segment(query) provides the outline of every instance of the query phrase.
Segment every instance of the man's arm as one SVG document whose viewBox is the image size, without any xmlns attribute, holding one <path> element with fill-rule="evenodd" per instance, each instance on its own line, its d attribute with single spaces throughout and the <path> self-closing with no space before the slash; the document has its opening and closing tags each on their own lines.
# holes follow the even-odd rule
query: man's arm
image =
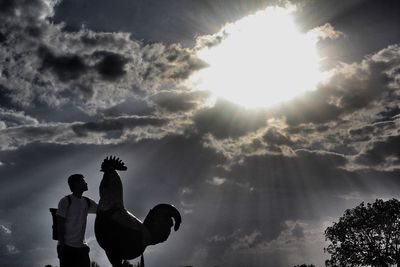
<svg viewBox="0 0 400 267">
<path fill-rule="evenodd" d="M 58 207 L 56 215 L 57 225 L 57 232 L 58 238 L 60 245 L 64 245 L 65 243 L 65 224 L 67 213 L 67 211 L 69 206 L 69 202 L 67 197 L 65 197 L 61 199 L 58 205 Z"/>
<path fill-rule="evenodd" d="M 94 201 L 90 199 L 89 200 L 89 204 L 88 213 L 95 214 L 97 211 L 98 204 Z"/>
<path fill-rule="evenodd" d="M 59 241 L 61 246 L 65 245 L 65 238 L 64 240 L 65 232 L 65 218 L 58 215 L 57 216 L 57 232 Z"/>
</svg>

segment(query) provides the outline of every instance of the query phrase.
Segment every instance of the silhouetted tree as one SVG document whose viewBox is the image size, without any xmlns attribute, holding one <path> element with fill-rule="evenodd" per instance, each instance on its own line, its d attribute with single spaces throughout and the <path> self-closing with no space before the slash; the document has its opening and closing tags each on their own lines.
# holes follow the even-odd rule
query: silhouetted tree
<svg viewBox="0 0 400 267">
<path fill-rule="evenodd" d="M 325 230 L 325 238 L 332 243 L 324 250 L 331 254 L 331 258 L 325 262 L 327 266 L 372 266 L 381 267 L 400 263 L 400 202 L 395 199 L 385 201 L 378 199 L 372 204 L 368 203 L 366 206 L 363 202 L 355 208 L 346 210 L 343 216 L 333 226 L 329 227 Z"/>
<path fill-rule="evenodd" d="M 307 264 L 303 264 L 299 265 L 295 265 L 294 267 L 314 267 L 316 266 L 312 264 L 306 265 Z"/>
</svg>

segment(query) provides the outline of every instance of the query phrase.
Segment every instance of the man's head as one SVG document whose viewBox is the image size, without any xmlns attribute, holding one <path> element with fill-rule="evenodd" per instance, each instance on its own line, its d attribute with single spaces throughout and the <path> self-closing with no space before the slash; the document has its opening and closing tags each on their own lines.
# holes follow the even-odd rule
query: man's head
<svg viewBox="0 0 400 267">
<path fill-rule="evenodd" d="M 70 176 L 69 175 L 68 182 L 69 186 L 72 192 L 79 192 L 83 193 L 83 192 L 88 190 L 87 184 L 82 174 L 74 174 Z"/>
</svg>

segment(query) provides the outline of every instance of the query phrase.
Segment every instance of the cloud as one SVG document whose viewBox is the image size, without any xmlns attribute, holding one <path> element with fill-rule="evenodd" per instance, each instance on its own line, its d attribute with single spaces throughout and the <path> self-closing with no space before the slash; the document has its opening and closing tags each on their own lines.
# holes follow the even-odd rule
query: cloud
<svg viewBox="0 0 400 267">
<path fill-rule="evenodd" d="M 288 124 L 294 126 L 303 123 L 311 123 L 320 124 L 328 122 L 333 120 L 337 120 L 341 112 L 340 108 L 334 104 L 328 102 L 326 97 L 325 92 L 319 91 L 314 92 L 310 92 L 306 93 L 302 96 L 295 99 L 286 104 L 283 104 L 279 113 L 279 114 L 283 113 L 285 117 Z"/>
<path fill-rule="evenodd" d="M 370 56 L 367 56 L 361 63 L 343 64 L 338 66 L 329 81 L 323 84 L 314 92 L 309 92 L 298 98 L 283 105 L 280 110 L 286 117 L 288 124 L 293 125 L 297 125 L 303 123 L 314 123 L 319 124 L 340 119 L 341 117 L 362 109 L 369 109 L 380 103 L 384 102 L 385 106 L 397 100 L 396 91 L 400 88 L 397 79 L 396 69 L 400 60 L 399 51 L 400 49 L 398 45 L 392 45 Z"/>
<path fill-rule="evenodd" d="M 381 140 L 372 141 L 368 142 L 364 150 L 358 155 L 354 159 L 355 166 L 361 168 L 375 168 L 380 170 L 384 170 L 391 171 L 396 169 L 400 169 L 400 154 L 397 148 L 399 147 L 400 143 L 400 138 L 399 134 L 394 136 L 388 136 Z"/>
<path fill-rule="evenodd" d="M 113 83 L 108 81 L 118 78 L 123 74 L 122 65 L 110 64 L 110 69 L 104 69 L 104 60 L 110 60 L 119 56 L 111 56 L 113 51 L 103 52 L 115 42 L 115 48 L 120 48 L 119 53 L 124 53 L 121 57 L 128 53 L 132 63 L 136 63 L 133 57 L 137 56 L 139 52 L 135 51 L 135 41 L 129 41 L 129 35 L 125 34 L 95 33 L 83 30 L 74 34 L 63 32 L 59 25 L 49 25 L 44 37 L 31 40 L 25 40 L 23 33 L 19 31 L 14 32 L 14 36 L 6 45 L 0 48 L 0 56 L 7 63 L 2 66 L 2 72 L 7 74 L 0 76 L 0 83 L 3 87 L 2 94 L 8 98 L 16 107 L 39 107 L 45 105 L 53 107 L 59 107 L 71 103 L 90 113 L 97 109 L 111 106 L 120 102 L 123 97 L 134 94 L 134 87 L 140 87 L 140 65 L 130 65 L 126 68 L 130 75 Z M 83 42 L 82 37 L 91 38 L 97 46 L 93 47 L 93 43 Z M 120 49 L 121 44 L 126 47 Z M 94 49 L 101 51 L 96 53 Z"/>
<path fill-rule="evenodd" d="M 362 62 L 350 64 L 342 64 L 337 67 L 329 80 L 319 86 L 316 91 L 307 93 L 283 104 L 279 107 L 264 114 L 263 122 L 259 121 L 256 112 L 241 112 L 237 122 L 234 111 L 224 107 L 222 103 L 217 103 L 214 107 L 201 110 L 194 116 L 195 125 L 199 132 L 205 135 L 204 140 L 205 145 L 212 147 L 225 156 L 228 163 L 225 167 L 235 164 L 255 155 L 272 154 L 292 156 L 306 150 L 313 151 L 321 151 L 338 155 L 343 159 L 337 167 L 353 170 L 357 168 L 378 168 L 389 171 L 398 168 L 397 155 L 390 151 L 391 136 L 397 136 L 398 116 L 398 94 L 400 87 L 398 81 L 397 67 L 400 60 L 399 45 L 392 45 L 378 52 L 368 56 Z M 384 156 L 376 163 L 378 151 Z M 225 119 L 224 112 L 229 115 Z M 377 145 L 375 150 L 370 147 Z M 269 123 L 275 121 L 276 125 Z M 220 115 L 214 115 L 214 111 Z"/>
<path fill-rule="evenodd" d="M 399 46 L 393 45 L 367 57 L 361 63 L 345 64 L 338 66 L 330 80 L 320 86 L 316 91 L 306 93 L 298 98 L 283 104 L 278 108 L 265 114 L 265 124 L 260 124 L 254 128 L 242 126 L 240 132 L 231 135 L 228 131 L 236 132 L 226 127 L 222 130 L 209 124 L 204 129 L 195 116 L 195 122 L 204 133 L 210 133 L 204 137 L 205 145 L 212 147 L 225 156 L 231 163 L 235 164 L 255 155 L 283 155 L 291 157 L 307 151 L 319 151 L 333 155 L 338 155 L 343 159 L 337 167 L 353 170 L 362 166 L 390 170 L 397 168 L 397 156 L 390 152 L 389 145 L 382 145 L 390 140 L 390 136 L 397 137 L 398 119 L 397 96 L 400 89 L 396 72 L 396 65 L 399 60 Z M 371 147 L 379 144 L 382 156 L 387 154 L 382 150 L 388 149 L 388 157 L 380 160 L 382 165 L 386 158 L 385 167 L 372 161 L 368 164 L 374 157 L 370 154 L 376 153 Z M 248 122 L 257 116 L 242 113 Z M 210 116 L 210 121 L 217 120 L 219 116 Z M 217 125 L 228 125 L 221 120 Z M 208 108 L 204 113 L 211 112 Z"/>
<path fill-rule="evenodd" d="M 200 91 L 182 92 L 171 91 L 167 92 L 161 92 L 150 97 L 150 101 L 155 103 L 156 107 L 165 111 L 170 112 L 183 112 L 192 111 L 202 106 L 210 95 L 210 93 L 206 91 Z"/>
<path fill-rule="evenodd" d="M 24 19 L 29 18 L 35 20 L 39 18 L 44 18 L 50 15 L 53 15 L 53 10 L 54 6 L 58 1 L 46 0 L 34 0 L 30 1 L 24 0 L 20 0 L 12 1 L 2 0 L 0 3 L 2 16 L 4 20 L 19 18 L 23 18 Z"/>
<path fill-rule="evenodd" d="M 174 44 L 167 46 L 160 44 L 156 44 L 152 45 L 148 45 L 143 48 L 143 59 L 149 63 L 143 77 L 144 79 L 157 80 L 163 80 L 161 79 L 179 81 L 187 79 L 192 73 L 206 67 L 206 65 L 203 61 L 196 57 L 192 50 L 185 48 L 178 44 Z"/>
<path fill-rule="evenodd" d="M 361 126 L 362 127 L 354 128 L 350 128 L 349 130 L 349 134 L 353 141 L 369 141 L 375 138 L 376 138 L 390 134 L 396 134 L 397 132 L 397 128 L 399 123 L 399 119 L 395 121 L 386 121 L 378 122 Z"/>
<path fill-rule="evenodd" d="M 346 35 L 342 32 L 338 31 L 337 32 L 334 28 L 330 23 L 325 23 L 324 25 L 320 26 L 317 27 L 311 30 L 310 33 L 323 40 L 328 38 L 331 39 L 336 39 L 340 37 Z"/>
<path fill-rule="evenodd" d="M 283 131 L 276 128 L 271 127 L 266 130 L 262 137 L 263 141 L 264 141 L 271 146 L 275 146 L 276 147 L 284 145 L 289 146 L 293 145 L 295 143 L 291 140 L 290 135 L 288 135 L 283 129 Z"/>
<path fill-rule="evenodd" d="M 99 51 L 101 52 L 96 52 L 95 55 L 101 57 L 101 61 L 96 65 L 96 70 L 101 74 L 104 79 L 109 80 L 115 80 L 127 73 L 124 69 L 124 67 L 128 60 L 124 57 L 118 54 L 109 52 L 103 52 Z"/>
<path fill-rule="evenodd" d="M 25 114 L 24 112 L 20 111 L 10 110 L 2 108 L 0 108 L 0 130 L 9 127 L 24 126 L 33 125 L 37 125 L 39 124 L 38 120 L 30 116 L 26 115 Z"/>
<path fill-rule="evenodd" d="M 0 138 L 0 148 L 3 150 L 13 150 L 29 144 L 38 142 L 42 143 L 65 144 L 96 144 L 101 145 L 122 143 L 128 140 L 153 139 L 159 139 L 169 134 L 168 127 L 162 130 L 162 126 L 166 125 L 168 121 L 163 119 L 151 117 L 127 116 L 119 117 L 84 123 L 80 122 L 66 123 L 40 123 L 33 125 L 26 125 L 15 127 L 8 127 L 0 130 L 2 134 Z"/>
<path fill-rule="evenodd" d="M 97 122 L 79 123 L 72 125 L 72 130 L 79 136 L 86 136 L 90 133 L 118 132 L 122 134 L 125 129 L 133 129 L 137 127 L 144 126 L 160 126 L 166 123 L 166 120 L 158 118 L 147 117 L 131 116 L 127 116 L 123 117 L 118 117 L 109 119 L 105 119 L 101 121 Z"/>
<path fill-rule="evenodd" d="M 102 109 L 107 109 L 119 104 L 128 97 L 145 98 L 147 94 L 155 94 L 164 84 L 178 83 L 205 65 L 199 60 L 191 49 L 185 48 L 178 44 L 166 45 L 158 43 L 145 45 L 138 41 L 133 39 L 129 33 L 115 32 L 96 32 L 83 28 L 76 31 L 66 31 L 63 24 L 54 24 L 49 21 L 54 12 L 54 5 L 57 1 L 32 1 L 25 5 L 25 1 L 17 1 L 12 4 L 7 1 L 3 2 L 7 16 L 3 17 L 3 24 L 0 30 L 2 34 L 2 45 L 0 49 L 0 58 L 3 63 L 0 69 L 0 89 L 1 102 L 6 102 L 14 108 L 41 107 L 46 105 L 50 107 L 63 107 L 71 103 L 85 112 L 92 115 Z"/>
<path fill-rule="evenodd" d="M 202 134 L 210 133 L 217 138 L 237 137 L 242 136 L 261 128 L 266 125 L 266 116 L 263 111 L 253 110 L 248 110 L 232 103 L 219 99 L 213 107 L 200 110 L 194 114 L 194 121 L 196 130 Z"/>
<path fill-rule="evenodd" d="M 74 80 L 85 74 L 88 70 L 88 66 L 84 63 L 83 59 L 76 55 L 69 55 L 57 56 L 52 53 L 49 49 L 43 47 L 39 49 L 39 57 L 42 58 L 42 64 L 40 69 L 41 71 L 49 69 L 53 71 L 60 80 L 65 82 L 69 80 Z"/>
</svg>

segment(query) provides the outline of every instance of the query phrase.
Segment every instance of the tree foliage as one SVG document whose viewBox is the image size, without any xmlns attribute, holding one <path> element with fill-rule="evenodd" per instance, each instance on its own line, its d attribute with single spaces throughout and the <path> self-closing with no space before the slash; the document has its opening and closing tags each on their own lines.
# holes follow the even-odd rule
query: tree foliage
<svg viewBox="0 0 400 267">
<path fill-rule="evenodd" d="M 365 205 L 363 202 L 355 208 L 346 210 L 343 216 L 333 226 L 329 227 L 325 230 L 325 238 L 332 243 L 324 250 L 331 254 L 331 258 L 325 262 L 327 266 L 387 266 L 391 264 L 400 264 L 400 202 L 396 199 L 385 201 L 381 199 L 377 199 L 374 203 Z"/>
</svg>

